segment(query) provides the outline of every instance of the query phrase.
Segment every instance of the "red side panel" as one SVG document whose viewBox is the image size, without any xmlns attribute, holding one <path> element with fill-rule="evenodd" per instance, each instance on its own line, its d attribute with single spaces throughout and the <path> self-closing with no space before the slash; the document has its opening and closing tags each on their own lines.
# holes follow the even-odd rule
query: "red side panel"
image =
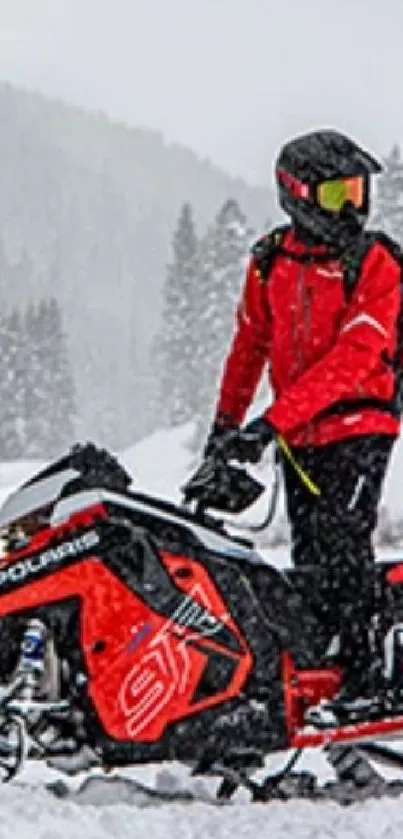
<svg viewBox="0 0 403 839">
<path fill-rule="evenodd" d="M 252 657 L 245 642 L 229 617 L 225 617 L 225 605 L 216 592 L 211 581 L 201 575 L 207 591 L 192 589 L 192 595 L 198 595 L 204 606 L 210 607 L 235 631 L 242 644 L 239 651 L 234 652 L 215 641 L 212 627 L 196 631 L 154 612 L 97 558 L 89 557 L 0 597 L 0 616 L 73 597 L 81 599 L 81 641 L 89 679 L 88 690 L 107 735 L 118 739 L 156 742 L 170 723 L 236 696 L 240 691 L 252 666 Z M 222 653 L 234 663 L 231 677 L 224 688 L 198 701 L 192 701 L 199 682 L 208 663 L 209 651 Z M 165 558 L 167 565 L 175 563 L 175 558 Z"/>
<path fill-rule="evenodd" d="M 322 731 L 316 732 L 298 732 L 290 739 L 290 747 L 295 748 L 307 748 L 321 746 L 331 743 L 339 743 L 356 742 L 368 740 L 379 739 L 393 735 L 396 736 L 403 733 L 403 715 L 372 722 L 361 722 L 335 728 L 328 728 Z"/>
</svg>

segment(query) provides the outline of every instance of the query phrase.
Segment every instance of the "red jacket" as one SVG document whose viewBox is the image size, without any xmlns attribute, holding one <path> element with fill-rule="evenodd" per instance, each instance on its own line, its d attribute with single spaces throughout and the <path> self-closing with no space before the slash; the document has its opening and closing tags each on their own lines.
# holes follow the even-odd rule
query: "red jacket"
<svg viewBox="0 0 403 839">
<path fill-rule="evenodd" d="M 276 257 L 267 280 L 262 280 L 252 259 L 249 264 L 242 298 L 237 315 L 237 330 L 225 365 L 217 411 L 229 415 L 238 423 L 242 422 L 253 397 L 265 364 L 270 363 L 269 376 L 275 399 L 264 415 L 293 446 L 320 445 L 359 434 L 380 433 L 398 434 L 399 420 L 380 403 L 379 408 L 358 405 L 357 399 L 391 400 L 394 392 L 394 375 L 391 365 L 396 346 L 396 329 L 400 303 L 400 268 L 382 244 L 374 244 L 364 259 L 354 292 L 348 304 L 345 299 L 342 268 L 337 260 L 310 262 L 297 261 L 295 256 L 306 252 L 306 248 L 289 231 L 281 247 L 288 252 Z M 346 400 L 355 400 L 350 407 L 343 406 Z"/>
</svg>

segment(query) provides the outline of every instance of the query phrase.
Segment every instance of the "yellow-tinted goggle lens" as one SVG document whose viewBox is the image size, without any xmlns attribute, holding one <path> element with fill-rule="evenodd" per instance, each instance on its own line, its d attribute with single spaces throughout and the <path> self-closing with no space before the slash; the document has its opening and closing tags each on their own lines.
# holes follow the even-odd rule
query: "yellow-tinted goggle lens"
<svg viewBox="0 0 403 839">
<path fill-rule="evenodd" d="M 362 206 L 364 197 L 364 179 L 360 176 L 349 178 L 342 178 L 321 182 L 317 188 L 317 199 L 318 203 L 323 209 L 336 212 L 341 210 L 345 203 L 350 201 L 358 209 Z"/>
</svg>

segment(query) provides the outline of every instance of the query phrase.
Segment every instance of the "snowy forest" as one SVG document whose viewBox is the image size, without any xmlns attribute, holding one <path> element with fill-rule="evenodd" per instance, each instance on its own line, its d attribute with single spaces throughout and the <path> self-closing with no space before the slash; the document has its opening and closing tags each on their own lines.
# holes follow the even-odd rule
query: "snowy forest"
<svg viewBox="0 0 403 839">
<path fill-rule="evenodd" d="M 0 204 L 0 297 L 1 301 L 0 460 L 53 457 L 77 438 L 89 437 L 119 450 L 162 426 L 171 427 L 195 419 L 194 452 L 200 447 L 211 418 L 222 362 L 231 337 L 234 314 L 251 242 L 279 218 L 272 191 L 253 188 L 225 174 L 186 149 L 167 146 L 159 135 L 114 124 L 101 114 L 90 114 L 4 85 L 0 87 L 0 116 L 6 129 L 0 137 L 0 172 L 3 188 Z M 398 145 L 385 158 L 385 172 L 379 179 L 372 224 L 403 241 L 403 162 Z"/>
<path fill-rule="evenodd" d="M 184 147 L 169 143 L 157 132 L 114 123 L 100 112 L 88 112 L 0 83 L 0 184 L 0 304 L 4 319 L 17 316 L 23 322 L 27 316 L 27 308 L 54 300 L 58 307 L 65 352 L 75 395 L 70 409 L 63 405 L 64 429 L 56 429 L 50 410 L 47 437 L 28 444 L 22 408 L 39 384 L 35 378 L 21 380 L 18 353 L 15 358 L 14 392 L 7 383 L 7 409 L 9 417 L 7 441 L 1 440 L 0 459 L 38 454 L 46 458 L 69 439 L 91 438 L 118 451 L 142 438 L 165 413 L 154 405 L 159 371 L 154 355 L 156 332 L 161 322 L 166 266 L 171 260 L 171 239 L 183 203 L 191 202 L 200 240 L 230 195 L 239 204 L 257 232 L 273 212 L 273 198 L 268 188 L 251 187 Z M 9 445 L 13 435 L 19 442 L 18 446 Z M 40 392 L 39 400 L 54 397 Z"/>
</svg>

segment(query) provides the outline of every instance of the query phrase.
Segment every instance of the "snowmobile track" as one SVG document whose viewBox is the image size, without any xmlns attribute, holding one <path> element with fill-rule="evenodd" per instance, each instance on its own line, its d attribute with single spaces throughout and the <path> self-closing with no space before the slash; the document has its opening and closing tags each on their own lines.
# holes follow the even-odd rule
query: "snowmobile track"
<svg viewBox="0 0 403 839">
<path fill-rule="evenodd" d="M 200 791 L 183 788 L 175 789 L 154 789 L 135 780 L 120 776 L 93 775 L 85 780 L 78 789 L 73 789 L 62 779 L 45 784 L 45 790 L 57 798 L 70 800 L 82 805 L 112 806 L 119 803 L 140 808 L 164 806 L 175 803 L 191 805 L 201 803 L 217 807 L 228 807 L 240 802 L 233 800 L 218 800 L 201 786 Z M 333 781 L 320 786 L 314 774 L 307 772 L 293 773 L 282 782 L 269 798 L 255 798 L 255 802 L 270 804 L 272 802 L 287 802 L 304 799 L 313 802 L 333 802 L 343 807 L 349 806 L 372 799 L 389 798 L 396 798 L 403 795 L 403 780 L 387 781 L 379 777 L 361 786 L 353 781 Z"/>
</svg>

